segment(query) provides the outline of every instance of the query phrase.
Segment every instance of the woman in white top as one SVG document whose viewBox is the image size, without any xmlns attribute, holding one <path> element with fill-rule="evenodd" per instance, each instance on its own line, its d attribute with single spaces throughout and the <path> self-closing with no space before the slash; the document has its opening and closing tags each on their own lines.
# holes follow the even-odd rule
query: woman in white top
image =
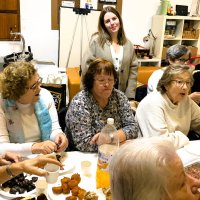
<svg viewBox="0 0 200 200">
<path fill-rule="evenodd" d="M 136 111 L 136 119 L 138 122 L 141 132 L 141 136 L 145 137 L 160 136 L 167 138 L 172 141 L 176 148 L 180 148 L 186 144 L 187 144 L 189 140 L 187 136 L 190 130 L 194 131 L 198 134 L 200 134 L 200 108 L 188 95 L 189 92 L 193 83 L 193 79 L 190 67 L 186 65 L 170 65 L 165 71 L 158 84 L 158 92 L 153 92 L 145 97 L 140 103 Z"/>
<path fill-rule="evenodd" d="M 191 57 L 191 53 L 189 49 L 186 46 L 177 44 L 172 46 L 167 50 L 167 62 L 170 64 L 182 64 L 180 65 L 189 64 Z M 162 67 L 164 68 L 154 71 L 152 74 L 149 78 L 148 82 L 148 86 L 147 90 L 148 94 L 154 91 L 157 91 L 157 87 L 158 83 L 164 72 L 166 68 L 167 67 Z M 189 95 L 191 99 L 193 99 L 198 105 L 200 102 L 200 92 L 194 91 L 190 94 Z M 191 67 L 194 69 L 192 66 Z"/>
<path fill-rule="evenodd" d="M 65 134 L 62 131 L 58 122 L 58 117 L 53 98 L 49 91 L 40 87 L 42 81 L 33 65 L 27 62 L 16 62 L 8 65 L 0 75 L 0 144 L 0 154 L 1 154 L 7 151 L 11 151 L 18 152 L 22 154 L 40 153 L 45 154 L 56 152 L 64 151 L 68 145 L 68 141 Z"/>
<path fill-rule="evenodd" d="M 117 10 L 110 6 L 103 9 L 99 17 L 98 28 L 98 32 L 93 35 L 90 41 L 89 46 L 84 55 L 81 67 L 82 71 L 82 78 L 86 72 L 88 68 L 90 63 L 97 58 L 102 58 L 109 61 L 113 63 L 115 67 L 115 69 L 118 73 L 119 80 L 117 85 L 118 89 L 125 93 L 128 98 L 135 98 L 135 94 L 137 79 L 137 65 L 138 65 L 136 56 L 135 52 L 133 48 L 133 44 L 126 38 L 123 27 L 123 23 L 121 17 L 117 11 Z"/>
</svg>

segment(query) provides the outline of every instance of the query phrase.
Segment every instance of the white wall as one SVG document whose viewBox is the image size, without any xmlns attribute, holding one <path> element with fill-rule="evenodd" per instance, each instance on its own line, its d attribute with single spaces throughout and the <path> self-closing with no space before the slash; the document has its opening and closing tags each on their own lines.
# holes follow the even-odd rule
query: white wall
<svg viewBox="0 0 200 200">
<path fill-rule="evenodd" d="M 160 0 L 123 0 L 122 12 L 122 16 L 125 30 L 127 36 L 133 43 L 134 44 L 138 44 L 142 46 L 143 46 L 143 37 L 147 35 L 149 30 L 151 27 L 151 20 L 153 15 L 158 14 L 159 14 L 160 8 Z M 170 0 L 171 5 L 175 8 L 175 5 L 188 5 L 188 10 L 190 10 L 192 0 Z"/>
<path fill-rule="evenodd" d="M 26 48 L 30 45 L 33 53 L 34 59 L 39 60 L 48 61 L 52 61 L 57 64 L 58 60 L 58 48 L 59 32 L 56 30 L 51 30 L 51 0 L 20 0 L 21 18 L 21 32 L 25 38 L 26 44 Z M 142 38 L 147 35 L 149 30 L 151 26 L 151 17 L 159 11 L 160 0 L 123 0 L 122 16 L 123 18 L 125 30 L 128 37 L 134 44 L 138 44 L 143 45 Z M 13 51 L 19 51 L 20 47 L 20 42 L 0 42 L 0 57 L 13 53 Z M 182 5 L 186 5 L 190 6 L 192 0 L 171 0 L 172 5 L 178 4 Z"/>
<path fill-rule="evenodd" d="M 26 44 L 26 48 L 30 46 L 33 53 L 34 59 L 46 61 L 54 61 L 57 65 L 58 55 L 58 30 L 51 30 L 51 0 L 20 0 L 21 23 L 21 32 L 25 38 Z M 0 57 L 10 54 L 14 51 L 18 52 L 21 48 L 21 42 L 0 42 Z M 14 48 L 13 46 L 14 43 Z"/>
</svg>

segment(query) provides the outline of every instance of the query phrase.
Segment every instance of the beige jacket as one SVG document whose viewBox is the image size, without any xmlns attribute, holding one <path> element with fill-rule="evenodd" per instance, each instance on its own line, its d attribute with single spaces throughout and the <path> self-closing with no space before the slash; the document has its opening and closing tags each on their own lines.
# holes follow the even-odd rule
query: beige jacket
<svg viewBox="0 0 200 200">
<path fill-rule="evenodd" d="M 124 46 L 123 58 L 121 67 L 119 71 L 119 84 L 118 89 L 125 93 L 125 95 L 129 98 L 135 98 L 135 93 L 137 82 L 138 65 L 137 58 L 135 52 L 133 48 L 133 44 L 128 40 Z M 91 38 L 88 49 L 86 51 L 83 57 L 82 62 L 81 68 L 82 72 L 82 77 L 86 72 L 89 66 L 90 62 L 97 58 L 102 58 L 107 60 L 111 62 L 113 62 L 111 53 L 110 48 L 111 43 L 108 41 L 105 43 L 104 48 L 100 47 L 99 43 L 98 42 L 98 36 L 96 35 Z M 82 85 L 81 83 L 81 87 L 82 89 Z"/>
</svg>

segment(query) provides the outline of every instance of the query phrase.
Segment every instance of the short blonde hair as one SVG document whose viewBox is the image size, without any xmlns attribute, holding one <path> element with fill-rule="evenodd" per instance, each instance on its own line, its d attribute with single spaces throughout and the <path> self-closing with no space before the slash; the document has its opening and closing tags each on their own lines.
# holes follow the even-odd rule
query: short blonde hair
<svg viewBox="0 0 200 200">
<path fill-rule="evenodd" d="M 122 200 L 142 200 L 147 199 L 151 200 L 166 199 L 170 199 L 170 195 L 167 188 L 168 183 L 167 178 L 170 172 L 168 169 L 168 166 L 171 160 L 177 156 L 175 149 L 172 143 L 162 138 L 156 137 L 147 138 L 137 139 L 130 141 L 120 147 L 120 148 L 113 157 L 110 164 L 111 191 L 113 199 Z"/>
<path fill-rule="evenodd" d="M 27 89 L 26 87 L 28 83 L 36 72 L 36 70 L 34 66 L 29 62 L 16 62 L 9 64 L 0 74 L 0 89 L 1 95 L 3 99 L 8 99 L 17 100 L 25 93 Z"/>
</svg>

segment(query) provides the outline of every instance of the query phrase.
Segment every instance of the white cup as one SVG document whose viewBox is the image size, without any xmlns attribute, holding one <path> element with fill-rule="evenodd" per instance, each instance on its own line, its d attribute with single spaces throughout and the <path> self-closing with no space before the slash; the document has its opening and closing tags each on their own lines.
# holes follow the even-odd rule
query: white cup
<svg viewBox="0 0 200 200">
<path fill-rule="evenodd" d="M 85 160 L 81 162 L 81 169 L 84 176 L 86 176 L 90 177 L 91 175 L 91 167 L 92 165 L 90 161 L 87 161 Z"/>
<path fill-rule="evenodd" d="M 36 183 L 35 182 L 36 190 L 37 195 L 40 195 L 42 193 L 46 195 L 47 193 L 47 187 L 48 187 L 47 183 L 45 179 L 38 179 Z"/>
<path fill-rule="evenodd" d="M 49 173 L 46 175 L 46 179 L 47 183 L 52 183 L 50 184 L 55 183 L 56 183 L 57 179 L 58 179 L 59 175 L 60 166 L 53 164 L 47 163 L 49 164 L 45 165 L 44 169 Z"/>
</svg>

